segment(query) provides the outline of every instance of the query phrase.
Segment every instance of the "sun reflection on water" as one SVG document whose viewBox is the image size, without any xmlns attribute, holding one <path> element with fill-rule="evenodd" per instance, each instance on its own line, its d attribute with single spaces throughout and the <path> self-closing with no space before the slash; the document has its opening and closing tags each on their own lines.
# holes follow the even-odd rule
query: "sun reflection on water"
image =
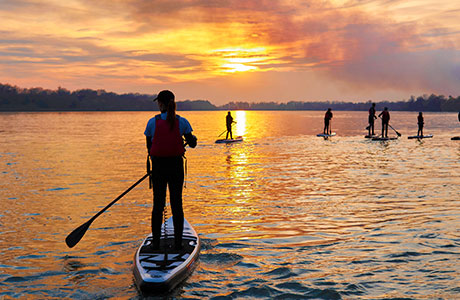
<svg viewBox="0 0 460 300">
<path fill-rule="evenodd" d="M 244 136 L 246 133 L 246 111 L 236 111 L 236 118 L 235 116 L 236 122 L 236 135 L 239 136 Z"/>
</svg>

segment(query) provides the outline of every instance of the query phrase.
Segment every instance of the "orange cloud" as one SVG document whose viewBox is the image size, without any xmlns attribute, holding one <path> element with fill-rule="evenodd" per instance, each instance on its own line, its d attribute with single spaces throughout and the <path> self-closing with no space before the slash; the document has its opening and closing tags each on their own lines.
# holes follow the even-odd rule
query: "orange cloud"
<svg viewBox="0 0 460 300">
<path fill-rule="evenodd" d="M 235 82 L 252 81 L 259 90 L 251 91 L 255 100 L 261 94 L 267 100 L 279 100 L 286 85 L 295 81 L 288 74 L 292 72 L 311 82 L 316 75 L 316 85 L 308 89 L 298 88 L 297 98 L 302 99 L 307 94 L 328 97 L 335 95 L 360 95 L 364 91 L 369 95 L 390 95 L 429 92 L 460 95 L 460 25 L 457 20 L 460 5 L 453 2 L 440 3 L 433 0 L 331 0 L 327 1 L 247 0 L 208 1 L 202 0 L 172 0 L 150 1 L 137 0 L 101 1 L 78 0 L 66 2 L 46 1 L 25 1 L 3 1 L 0 10 L 2 25 L 0 40 L 0 81 L 26 86 L 37 85 L 52 88 L 63 86 L 70 88 L 101 88 L 121 92 L 152 92 L 153 87 L 171 85 L 183 89 L 202 91 L 201 98 L 218 97 L 218 91 L 207 94 L 211 89 L 191 88 L 205 84 L 222 88 L 221 96 L 228 95 L 224 83 L 230 83 L 242 92 L 234 91 L 234 96 L 248 95 L 248 91 Z M 270 86 L 259 86 L 259 81 L 274 80 Z"/>
</svg>

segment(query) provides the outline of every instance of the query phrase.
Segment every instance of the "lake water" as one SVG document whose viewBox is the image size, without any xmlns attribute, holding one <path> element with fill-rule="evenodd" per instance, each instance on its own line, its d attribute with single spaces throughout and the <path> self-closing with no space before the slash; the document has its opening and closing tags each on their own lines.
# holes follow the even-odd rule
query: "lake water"
<svg viewBox="0 0 460 300">
<path fill-rule="evenodd" d="M 375 142 L 364 139 L 368 112 L 335 112 L 331 128 L 338 135 L 327 140 L 315 136 L 322 131 L 324 112 L 303 111 L 299 112 L 232 112 L 236 122 L 235 134 L 244 136 L 245 142 L 231 145 L 214 144 L 217 137 L 224 129 L 226 112 L 178 112 L 190 121 L 200 145 L 187 151 L 188 171 L 184 199 L 185 215 L 201 237 L 203 245 L 198 266 L 184 284 L 162 298 L 205 299 L 243 298 L 280 299 L 384 299 L 396 298 L 419 299 L 460 299 L 460 141 L 451 141 L 451 137 L 460 135 L 460 124 L 455 113 L 425 113 L 425 134 L 434 134 L 433 138 L 420 141 L 406 138 L 417 133 L 417 113 L 392 112 L 391 125 L 403 136 L 395 141 Z M 0 299 L 20 298 L 29 299 L 69 298 L 96 299 L 142 299 L 134 284 L 131 264 L 134 253 L 144 237 L 149 233 L 152 195 L 145 180 L 95 221 L 77 246 L 69 250 L 64 242 L 65 237 L 74 229 L 86 221 L 145 174 L 146 153 L 144 131 L 146 122 L 155 112 L 71 112 L 67 113 L 0 113 Z"/>
</svg>

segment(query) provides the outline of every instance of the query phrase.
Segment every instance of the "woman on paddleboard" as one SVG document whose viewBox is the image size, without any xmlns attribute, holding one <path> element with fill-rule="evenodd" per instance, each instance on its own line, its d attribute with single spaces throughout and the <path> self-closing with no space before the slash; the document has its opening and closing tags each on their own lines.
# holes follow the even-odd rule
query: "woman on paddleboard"
<svg viewBox="0 0 460 300">
<path fill-rule="evenodd" d="M 152 243 L 152 248 L 157 249 L 159 245 L 161 233 L 161 227 L 163 220 L 163 212 L 166 200 L 166 192 L 167 186 L 169 187 L 170 201 L 172 211 L 173 219 L 175 243 L 175 248 L 179 250 L 182 246 L 182 238 L 184 219 L 182 200 L 182 192 L 184 181 L 184 173 L 183 156 L 185 152 L 185 148 L 182 137 L 185 137 L 185 141 L 191 148 L 195 148 L 197 143 L 197 139 L 192 133 L 192 128 L 189 122 L 185 119 L 176 114 L 176 110 L 175 95 L 170 91 L 162 90 L 154 100 L 158 102 L 158 106 L 161 113 L 150 119 L 148 122 L 144 133 L 146 137 L 147 147 L 152 163 L 152 167 L 153 203 L 152 217 L 151 221 L 153 242 Z"/>
</svg>

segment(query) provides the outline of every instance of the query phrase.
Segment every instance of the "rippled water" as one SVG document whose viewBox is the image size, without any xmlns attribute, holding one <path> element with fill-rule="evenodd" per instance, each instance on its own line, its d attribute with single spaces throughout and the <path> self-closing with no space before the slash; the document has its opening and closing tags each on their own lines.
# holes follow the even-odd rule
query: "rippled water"
<svg viewBox="0 0 460 300">
<path fill-rule="evenodd" d="M 406 139 L 417 132 L 417 113 L 393 112 L 391 125 L 403 135 L 398 141 L 374 142 L 364 139 L 367 116 L 366 112 L 335 112 L 332 126 L 337 135 L 327 140 L 314 136 L 322 130 L 323 112 L 234 112 L 236 123 L 235 134 L 245 136 L 244 143 L 229 145 L 215 144 L 214 140 L 224 129 L 225 112 L 180 112 L 190 121 L 199 140 L 199 147 L 187 151 L 188 171 L 184 200 L 186 217 L 199 233 L 203 243 L 199 264 L 187 281 L 177 289 L 161 297 L 193 299 L 256 298 L 301 299 L 367 299 L 398 298 L 421 299 L 452 299 L 460 297 L 460 141 L 450 141 L 451 136 L 460 136 L 460 124 L 453 113 L 425 113 L 425 133 L 435 137 L 421 141 Z M 63 242 L 67 234 L 95 214 L 145 174 L 146 151 L 143 130 L 152 112 L 84 112 L 78 113 L 1 113 L 0 119 L 0 298 L 77 298 L 94 299 L 143 297 L 135 288 L 132 272 L 132 259 L 135 251 L 150 229 L 151 193 L 145 181 L 96 220 L 77 246 L 69 250 Z"/>
</svg>

